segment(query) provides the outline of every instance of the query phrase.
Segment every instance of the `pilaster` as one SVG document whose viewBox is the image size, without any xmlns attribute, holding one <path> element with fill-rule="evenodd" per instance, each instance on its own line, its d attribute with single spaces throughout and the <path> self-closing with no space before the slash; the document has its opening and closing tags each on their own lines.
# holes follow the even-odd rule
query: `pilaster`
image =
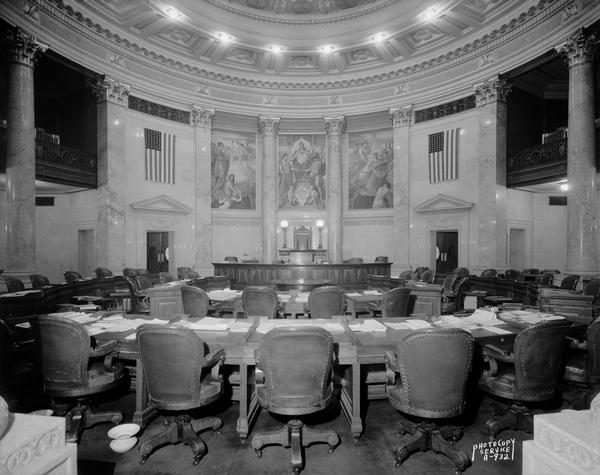
<svg viewBox="0 0 600 475">
<path fill-rule="evenodd" d="M 277 242 L 277 211 L 278 207 L 277 184 L 277 164 L 276 147 L 277 133 L 280 119 L 276 117 L 259 117 L 258 122 L 258 128 L 262 138 L 262 165 L 261 163 L 262 177 L 261 210 L 262 220 L 261 232 L 262 254 L 262 263 L 271 263 L 276 260 L 278 255 Z"/>
<path fill-rule="evenodd" d="M 327 167 L 327 237 L 328 259 L 331 263 L 342 263 L 343 235 L 343 196 L 342 137 L 345 127 L 345 116 L 339 116 L 337 117 L 324 117 L 328 148 Z"/>
</svg>

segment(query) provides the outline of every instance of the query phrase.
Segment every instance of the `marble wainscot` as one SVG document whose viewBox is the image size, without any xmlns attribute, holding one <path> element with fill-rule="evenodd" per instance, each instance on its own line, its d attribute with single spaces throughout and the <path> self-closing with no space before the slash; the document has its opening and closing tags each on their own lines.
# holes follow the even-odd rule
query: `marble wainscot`
<svg viewBox="0 0 600 475">
<path fill-rule="evenodd" d="M 581 411 L 569 410 L 564 410 L 558 413 L 534 415 L 534 439 L 523 442 L 523 475 L 582 474 L 600 474 L 600 434 L 592 421 L 592 411 L 588 410 Z"/>
<path fill-rule="evenodd" d="M 37 474 L 72 475 L 77 473 L 77 446 L 73 443 L 65 443 L 65 419 L 61 417 L 13 413 L 7 430 L 0 440 L 0 473 L 4 475 L 32 475 Z"/>
</svg>

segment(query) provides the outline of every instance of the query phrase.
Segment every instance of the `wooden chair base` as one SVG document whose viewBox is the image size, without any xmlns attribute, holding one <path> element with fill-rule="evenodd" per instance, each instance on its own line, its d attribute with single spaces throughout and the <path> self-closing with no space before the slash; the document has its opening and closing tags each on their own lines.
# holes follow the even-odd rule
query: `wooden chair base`
<svg viewBox="0 0 600 475">
<path fill-rule="evenodd" d="M 82 431 L 99 423 L 104 423 L 111 422 L 118 425 L 124 417 L 120 411 L 107 411 L 103 412 L 93 411 L 89 406 L 78 403 L 78 405 L 70 409 L 65 415 L 66 423 L 66 442 L 79 443 Z"/>
<path fill-rule="evenodd" d="M 194 455 L 192 463 L 195 467 L 207 451 L 205 442 L 196 434 L 210 428 L 217 432 L 222 425 L 222 421 L 216 417 L 209 417 L 196 420 L 192 420 L 190 416 L 186 415 L 170 416 L 165 419 L 164 426 L 164 430 L 145 440 L 140 446 L 140 464 L 144 464 L 154 449 L 165 444 L 176 444 L 182 442 L 191 447 Z"/>
<path fill-rule="evenodd" d="M 314 443 L 325 443 L 329 444 L 329 453 L 332 453 L 334 449 L 339 443 L 339 437 L 336 432 L 329 430 L 319 430 L 310 428 L 306 426 L 299 420 L 292 420 L 279 429 L 274 431 L 255 434 L 252 439 L 252 445 L 259 459 L 262 455 L 262 446 L 275 444 L 286 447 L 291 447 L 291 457 L 292 467 L 294 474 L 298 474 L 302 470 L 304 463 L 302 449 Z"/>
<path fill-rule="evenodd" d="M 408 432 L 411 436 L 406 442 L 393 450 L 394 455 L 396 459 L 395 466 L 398 467 L 413 453 L 417 451 L 425 451 L 432 450 L 437 453 L 440 453 L 451 459 L 455 465 L 455 470 L 457 474 L 462 473 L 465 469 L 471 465 L 471 461 L 465 453 L 455 448 L 452 444 L 462 437 L 463 430 L 458 427 L 448 426 L 440 427 L 433 423 L 428 422 L 414 423 L 406 421 L 401 423 L 397 436 L 401 436 Z M 447 442 L 449 438 L 453 442 Z"/>
<path fill-rule="evenodd" d="M 529 433 L 533 432 L 533 414 L 529 408 L 519 404 L 512 404 L 504 414 L 497 414 L 497 409 L 492 409 L 493 417 L 486 422 L 485 425 L 490 437 L 492 441 L 502 430 L 509 429 L 523 431 Z"/>
</svg>

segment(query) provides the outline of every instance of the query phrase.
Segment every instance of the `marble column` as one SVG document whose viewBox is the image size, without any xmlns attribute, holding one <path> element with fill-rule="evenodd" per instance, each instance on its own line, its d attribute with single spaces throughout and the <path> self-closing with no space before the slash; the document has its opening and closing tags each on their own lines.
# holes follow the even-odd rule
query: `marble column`
<svg viewBox="0 0 600 475">
<path fill-rule="evenodd" d="M 276 148 L 277 132 L 279 125 L 279 118 L 269 117 L 259 117 L 258 124 L 258 128 L 262 138 L 262 184 L 261 203 L 262 225 L 261 229 L 262 243 L 262 263 L 271 263 L 278 258 L 277 225 L 278 198 L 277 193 L 277 163 Z"/>
<path fill-rule="evenodd" d="M 211 138 L 213 118 L 215 114 L 215 110 L 193 105 L 191 117 L 195 140 L 195 220 L 194 227 L 195 259 L 194 270 L 201 275 L 213 275 L 212 260 L 212 221 L 211 198 Z"/>
<path fill-rule="evenodd" d="M 414 120 L 414 110 L 412 104 L 390 109 L 393 127 L 393 145 L 394 149 L 393 172 L 393 228 L 394 246 L 392 258 L 392 274 L 395 275 L 404 270 L 410 270 L 410 237 L 409 178 L 410 148 L 410 128 Z"/>
<path fill-rule="evenodd" d="M 556 50 L 563 55 L 569 70 L 568 116 L 567 176 L 569 188 L 567 194 L 567 273 L 590 275 L 598 273 L 596 251 L 596 212 L 597 204 L 595 151 L 594 77 L 593 58 L 596 41 L 594 34 L 579 30 L 562 44 L 557 46 Z"/>
<path fill-rule="evenodd" d="M 343 246 L 343 197 L 342 136 L 345 126 L 345 117 L 341 116 L 337 117 L 326 117 L 324 118 L 327 135 L 328 151 L 326 172 L 327 184 L 326 194 L 327 198 L 327 241 L 328 259 L 330 263 L 341 263 L 343 258 L 342 254 Z"/>
<path fill-rule="evenodd" d="M 12 40 L 9 45 L 10 50 L 8 72 L 7 115 L 6 170 L 6 208 L 7 260 L 5 274 L 20 278 L 28 285 L 29 275 L 37 271 L 35 253 L 35 129 L 34 106 L 34 71 L 35 61 L 46 49 L 35 41 L 34 37 L 17 28 L 13 32 Z"/>
<path fill-rule="evenodd" d="M 504 269 L 507 265 L 506 249 L 507 245 L 506 192 L 506 138 L 507 110 L 506 99 L 513 86 L 505 78 L 497 76 L 474 86 L 475 97 L 479 115 L 479 147 L 477 216 L 478 222 L 478 251 L 477 262 L 474 270 L 479 271 L 488 268 Z"/>
<path fill-rule="evenodd" d="M 126 248 L 126 191 L 127 180 L 126 162 L 124 158 L 126 154 L 125 127 L 128 99 L 130 87 L 120 83 L 116 79 L 105 77 L 94 85 L 93 89 L 98 100 L 97 107 L 97 139 L 98 185 L 97 234 L 96 238 L 97 256 L 97 266 L 109 268 L 114 274 L 120 274 L 127 263 Z M 135 245 L 140 246 L 141 242 Z"/>
</svg>

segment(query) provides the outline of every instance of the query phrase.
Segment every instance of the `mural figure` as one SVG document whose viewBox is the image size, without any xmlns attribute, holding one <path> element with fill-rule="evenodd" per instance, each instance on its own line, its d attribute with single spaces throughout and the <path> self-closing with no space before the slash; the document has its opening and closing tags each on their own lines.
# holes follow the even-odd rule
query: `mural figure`
<svg viewBox="0 0 600 475">
<path fill-rule="evenodd" d="M 325 145 L 325 138 L 322 134 L 299 138 L 291 135 L 279 135 L 279 162 L 278 193 L 280 209 L 325 209 L 325 194 L 324 183 L 325 167 L 322 156 Z"/>
<path fill-rule="evenodd" d="M 349 151 L 348 155 L 349 167 L 348 187 L 349 193 L 349 209 L 392 208 L 393 204 L 392 182 L 393 178 L 393 154 L 391 130 L 378 132 L 349 134 Z"/>
<path fill-rule="evenodd" d="M 254 134 L 231 133 L 216 131 L 213 135 L 211 147 L 211 207 L 222 209 L 256 209 L 256 155 L 255 138 Z"/>
</svg>

